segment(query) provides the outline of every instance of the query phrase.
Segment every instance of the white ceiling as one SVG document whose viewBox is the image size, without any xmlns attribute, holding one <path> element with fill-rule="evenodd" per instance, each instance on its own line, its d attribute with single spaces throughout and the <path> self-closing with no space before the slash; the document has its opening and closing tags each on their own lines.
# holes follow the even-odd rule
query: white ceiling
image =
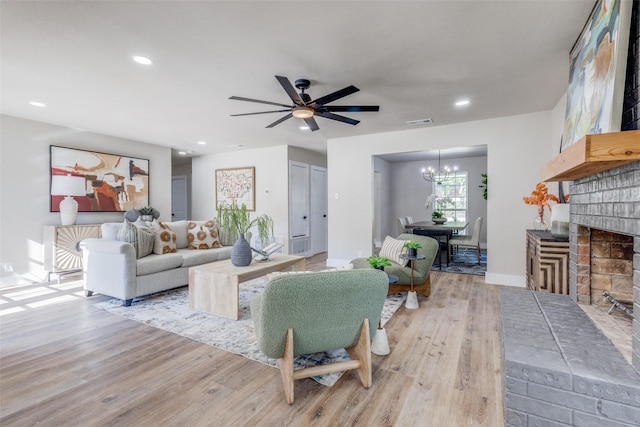
<svg viewBox="0 0 640 427">
<path fill-rule="evenodd" d="M 404 122 L 428 117 L 434 120 L 433 126 L 552 109 L 567 87 L 569 52 L 592 8 L 595 1 L 315 1 L 225 1 L 3 1 L 1 7 L 1 110 L 4 114 L 193 151 L 192 155 L 229 151 L 236 143 L 251 148 L 288 144 L 325 152 L 326 139 L 410 129 Z M 233 95 L 289 104 L 288 98 L 273 75 L 311 79 L 312 85 L 308 92 L 314 99 L 352 84 L 361 90 L 330 105 L 381 105 L 378 113 L 339 113 L 362 121 L 356 127 L 318 117 L 319 132 L 301 131 L 299 119 L 290 119 L 270 130 L 264 127 L 285 113 L 235 117 L 231 114 L 277 109 L 266 105 L 228 100 Z M 150 57 L 155 63 L 147 67 L 132 62 L 133 54 Z M 455 100 L 468 97 L 472 104 L 465 108 L 454 107 Z M 32 107 L 29 101 L 45 102 L 46 108 Z"/>
</svg>

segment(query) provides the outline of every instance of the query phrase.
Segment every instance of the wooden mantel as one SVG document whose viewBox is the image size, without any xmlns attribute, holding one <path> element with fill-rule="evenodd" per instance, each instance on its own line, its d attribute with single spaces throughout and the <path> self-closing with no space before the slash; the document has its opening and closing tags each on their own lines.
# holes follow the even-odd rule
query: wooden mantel
<svg viewBox="0 0 640 427">
<path fill-rule="evenodd" d="M 541 171 L 542 181 L 571 181 L 632 162 L 640 160 L 640 130 L 599 134 L 586 135 L 543 166 Z"/>
</svg>

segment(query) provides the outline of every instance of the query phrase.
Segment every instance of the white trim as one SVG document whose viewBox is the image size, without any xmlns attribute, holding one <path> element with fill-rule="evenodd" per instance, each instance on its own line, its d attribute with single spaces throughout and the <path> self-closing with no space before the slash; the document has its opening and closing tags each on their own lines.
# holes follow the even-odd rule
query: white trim
<svg viewBox="0 0 640 427">
<path fill-rule="evenodd" d="M 524 276 L 506 275 L 502 274 L 490 273 L 486 272 L 485 275 L 485 283 L 490 284 L 512 286 L 526 288 L 526 277 Z"/>
</svg>

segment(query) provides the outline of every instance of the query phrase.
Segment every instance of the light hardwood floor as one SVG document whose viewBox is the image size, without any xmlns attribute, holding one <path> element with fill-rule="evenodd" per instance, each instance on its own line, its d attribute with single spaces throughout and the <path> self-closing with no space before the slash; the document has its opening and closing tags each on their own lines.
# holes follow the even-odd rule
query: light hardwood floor
<svg viewBox="0 0 640 427">
<path fill-rule="evenodd" d="M 71 278 L 58 284 L 0 288 L 1 339 L 0 346 L 0 426 L 58 425 L 71 426 L 117 425 L 122 426 L 234 426 L 238 425 L 399 426 L 502 426 L 501 356 L 498 329 L 498 287 L 485 285 L 481 276 L 461 275 L 433 271 L 432 276 L 432 294 L 428 299 L 419 295 L 420 308 L 416 310 L 399 309 L 386 326 L 392 353 L 386 356 L 373 356 L 373 386 L 365 390 L 353 373 L 347 373 L 332 387 L 325 387 L 310 379 L 296 381 L 294 405 L 286 404 L 279 371 L 248 359 L 91 307 L 95 302 L 108 299 L 102 296 L 83 298 L 80 280 Z M 324 270 L 325 254 L 307 260 L 307 269 Z"/>
</svg>

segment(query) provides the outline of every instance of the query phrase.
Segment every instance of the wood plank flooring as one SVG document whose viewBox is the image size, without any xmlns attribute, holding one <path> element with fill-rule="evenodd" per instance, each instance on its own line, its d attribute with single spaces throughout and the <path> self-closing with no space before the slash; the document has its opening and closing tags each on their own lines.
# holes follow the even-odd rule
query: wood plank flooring
<svg viewBox="0 0 640 427">
<path fill-rule="evenodd" d="M 348 372 L 332 387 L 325 387 L 310 379 L 295 381 L 295 404 L 286 404 L 279 371 L 251 360 L 91 307 L 94 303 L 109 298 L 102 296 L 83 298 L 80 279 L 71 277 L 58 286 L 54 284 L 0 288 L 0 426 L 56 425 L 71 426 L 308 426 L 503 426 L 497 286 L 486 285 L 481 276 L 461 275 L 433 271 L 432 276 L 432 294 L 428 299 L 419 295 L 420 308 L 416 311 L 401 307 L 386 326 L 392 353 L 386 356 L 373 355 L 373 386 L 364 390 L 354 373 Z M 308 270 L 325 270 L 326 253 L 306 260 Z"/>
</svg>

